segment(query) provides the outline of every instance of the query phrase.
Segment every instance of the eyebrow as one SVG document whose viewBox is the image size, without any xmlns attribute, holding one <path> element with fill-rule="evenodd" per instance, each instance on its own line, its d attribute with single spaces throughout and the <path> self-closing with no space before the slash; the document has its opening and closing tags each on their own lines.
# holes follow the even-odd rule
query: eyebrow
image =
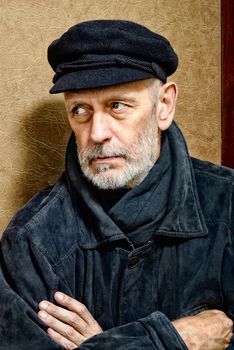
<svg viewBox="0 0 234 350">
<path fill-rule="evenodd" d="M 123 101 L 125 100 L 129 102 L 135 103 L 137 100 L 137 99 L 125 93 L 121 94 L 122 93 L 117 93 L 113 92 L 113 93 L 105 97 L 101 98 L 104 101 Z M 83 95 L 79 96 L 69 96 L 69 94 L 68 94 L 66 99 L 72 104 L 76 104 L 77 103 L 83 105 L 83 104 L 87 104 L 87 97 Z"/>
<path fill-rule="evenodd" d="M 126 100 L 130 102 L 136 102 L 136 98 L 132 97 L 125 93 L 126 94 L 115 93 L 117 94 L 113 93 L 112 95 L 108 96 L 107 100 Z"/>
</svg>

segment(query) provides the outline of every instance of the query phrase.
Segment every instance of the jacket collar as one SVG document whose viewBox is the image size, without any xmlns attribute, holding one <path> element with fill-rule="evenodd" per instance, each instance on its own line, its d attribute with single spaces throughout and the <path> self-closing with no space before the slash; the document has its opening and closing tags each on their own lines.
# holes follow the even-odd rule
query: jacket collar
<svg viewBox="0 0 234 350">
<path fill-rule="evenodd" d="M 192 238 L 206 236 L 208 231 L 199 201 L 196 182 L 192 164 L 184 137 L 175 122 L 173 123 L 166 133 L 169 141 L 170 146 L 173 172 L 172 180 L 170 186 L 171 187 L 169 197 L 167 212 L 158 230 L 158 234 L 175 237 L 188 238 Z"/>
<path fill-rule="evenodd" d="M 181 238 L 193 238 L 205 236 L 207 233 L 205 222 L 199 202 L 193 170 L 185 141 L 181 132 L 174 122 L 166 132 L 166 136 L 168 140 L 171 154 L 172 172 L 170 188 L 166 210 L 156 230 L 152 234 L 156 236 L 165 236 Z M 66 159 L 66 173 L 71 195 L 73 199 L 75 208 L 78 212 L 79 221 L 77 222 L 81 233 L 80 244 L 83 248 L 92 249 L 111 241 L 121 240 L 130 241 L 129 239 L 115 223 L 96 200 L 92 185 L 85 179 L 81 171 L 77 157 L 76 149 L 75 136 L 71 135 L 68 145 Z"/>
</svg>

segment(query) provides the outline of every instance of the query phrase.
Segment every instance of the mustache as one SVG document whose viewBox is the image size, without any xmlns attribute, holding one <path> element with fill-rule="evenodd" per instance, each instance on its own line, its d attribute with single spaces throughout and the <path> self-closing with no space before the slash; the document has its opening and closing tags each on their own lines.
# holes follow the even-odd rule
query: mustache
<svg viewBox="0 0 234 350">
<path fill-rule="evenodd" d="M 116 146 L 104 144 L 98 144 L 81 151 L 78 150 L 79 159 L 82 160 L 87 159 L 85 160 L 89 162 L 97 158 L 101 157 L 105 158 L 106 157 L 122 157 L 127 160 L 131 153 L 130 152 L 127 148 L 119 146 Z"/>
</svg>

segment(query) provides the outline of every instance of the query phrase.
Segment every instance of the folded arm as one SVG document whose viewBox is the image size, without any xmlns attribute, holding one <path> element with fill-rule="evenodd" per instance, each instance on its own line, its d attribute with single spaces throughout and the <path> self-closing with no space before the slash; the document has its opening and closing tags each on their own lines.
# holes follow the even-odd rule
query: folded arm
<svg viewBox="0 0 234 350">
<path fill-rule="evenodd" d="M 195 316 L 182 318 L 171 323 L 164 315 L 159 312 L 155 312 L 143 319 L 103 332 L 101 328 L 84 305 L 72 298 L 60 293 L 55 293 L 55 300 L 60 306 L 44 301 L 39 304 L 39 316 L 45 323 L 48 327 L 48 333 L 52 339 L 66 349 L 74 349 L 78 347 L 83 350 L 88 349 L 122 349 L 126 348 L 135 350 L 144 348 L 153 349 L 172 349 L 211 350 L 221 350 L 225 349 L 229 346 L 232 336 L 232 331 L 233 323 L 222 311 L 216 310 L 210 310 L 202 312 Z"/>
</svg>

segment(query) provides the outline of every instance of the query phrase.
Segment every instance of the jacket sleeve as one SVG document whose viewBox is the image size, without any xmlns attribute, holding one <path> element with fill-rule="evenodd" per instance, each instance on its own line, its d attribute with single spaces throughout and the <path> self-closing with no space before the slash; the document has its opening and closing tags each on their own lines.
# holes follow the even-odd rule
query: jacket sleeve
<svg viewBox="0 0 234 350">
<path fill-rule="evenodd" d="M 33 245 L 31 241 L 26 239 L 23 231 L 12 234 L 8 230 L 4 235 L 0 247 L 0 350 L 51 349 L 61 349 L 61 347 L 50 339 L 46 332 L 45 328 L 37 315 L 38 309 L 38 303 L 43 299 L 53 300 L 54 291 L 58 289 L 61 283 L 58 277 L 54 272 L 49 262 L 42 253 Z"/>
<path fill-rule="evenodd" d="M 77 350 L 89 350 L 93 349 L 98 350 L 107 350 L 111 349 L 118 350 L 140 350 L 144 349 L 155 350 L 188 350 L 187 347 L 173 325 L 163 313 L 159 312 L 155 312 L 144 318 L 140 319 L 140 320 L 117 327 L 111 329 L 93 337 L 84 342 Z"/>
</svg>

